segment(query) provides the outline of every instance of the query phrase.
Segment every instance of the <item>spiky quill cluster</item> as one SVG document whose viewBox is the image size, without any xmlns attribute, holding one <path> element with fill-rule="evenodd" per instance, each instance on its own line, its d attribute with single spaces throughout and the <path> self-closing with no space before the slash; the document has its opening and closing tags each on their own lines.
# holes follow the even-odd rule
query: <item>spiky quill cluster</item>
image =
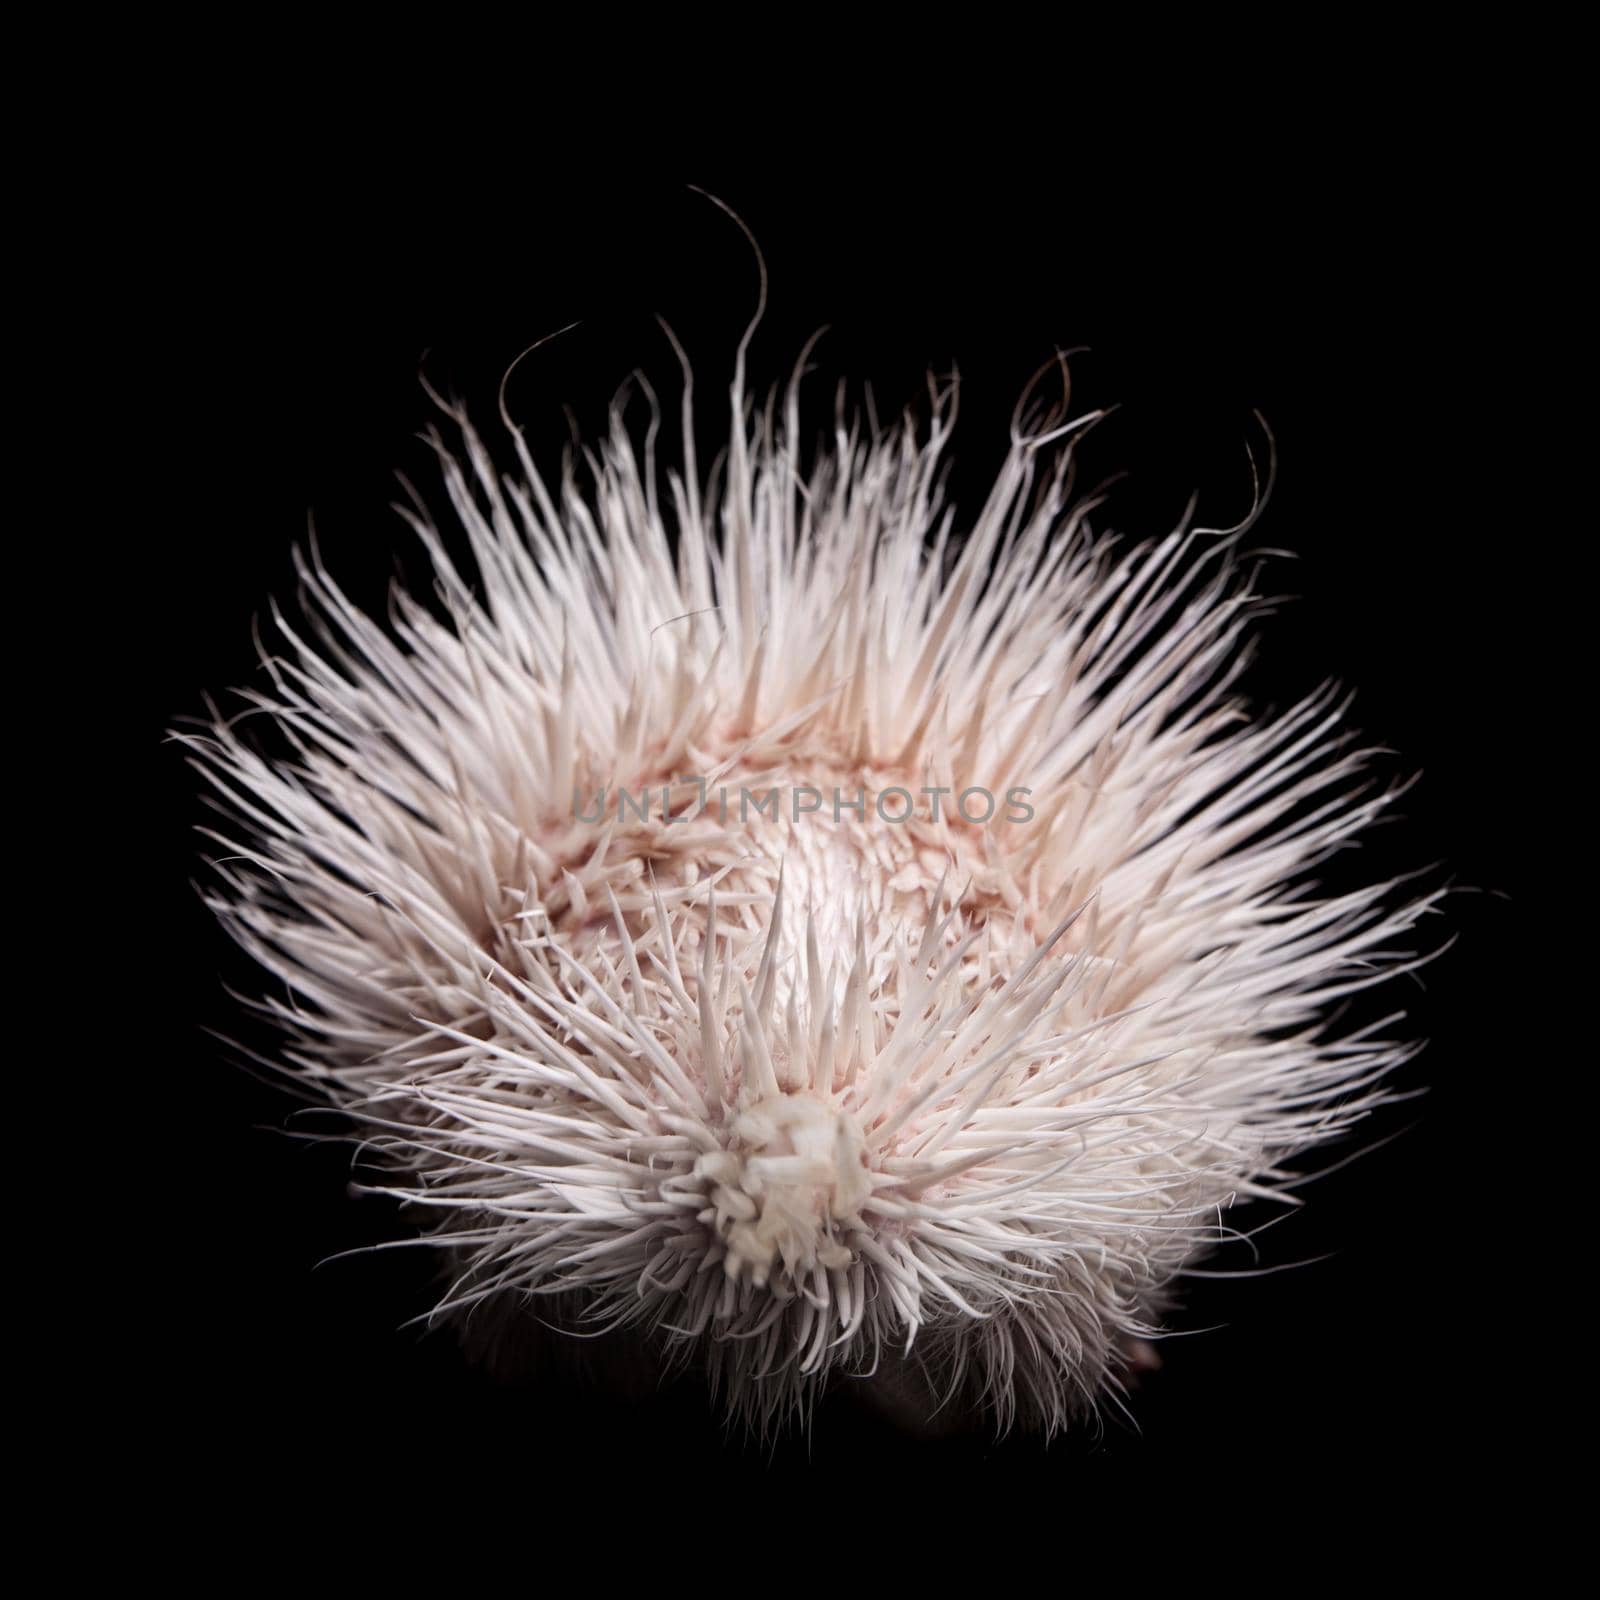
<svg viewBox="0 0 1600 1600">
<path fill-rule="evenodd" d="M 351 605 L 314 552 L 299 558 L 306 621 L 276 618 L 283 645 L 263 655 L 269 684 L 187 741 L 223 806 L 213 907 L 283 990 L 267 1004 L 289 1034 L 285 1065 L 343 1111 L 454 1264 L 439 1316 L 556 1301 L 701 1364 L 733 1413 L 764 1429 L 807 1407 L 827 1382 L 908 1354 L 938 1394 L 958 1391 L 1053 1431 L 1115 1392 L 1136 1342 L 1157 1334 L 1174 1280 L 1225 1233 L 1224 1207 L 1281 1190 L 1291 1159 L 1363 1117 L 1406 1047 L 1326 1025 L 1330 1004 L 1394 971 L 1393 941 L 1429 903 L 1395 904 L 1391 884 L 1327 898 L 1305 876 L 1381 811 L 1331 689 L 1259 721 L 1235 697 L 1258 599 L 1239 535 L 1184 528 L 1132 549 L 1094 535 L 1072 488 L 1072 443 L 1090 417 L 1020 415 L 992 492 L 962 535 L 940 488 L 955 388 L 935 386 L 925 419 L 878 431 L 842 415 L 829 445 L 802 461 L 798 380 L 755 415 L 744 402 L 742 351 L 724 472 L 700 480 L 686 382 L 681 468 L 658 473 L 655 420 L 641 446 L 617 408 L 606 439 L 548 490 L 516 430 L 517 470 L 503 473 L 462 414 L 455 449 L 436 439 L 449 505 L 472 550 L 464 567 L 420 505 L 407 513 L 436 574 L 435 605 L 396 591 L 386 627 Z M 973 790 L 1027 800 L 970 823 L 953 798 Z M 265 713 L 291 753 L 266 755 L 251 730 Z"/>
</svg>

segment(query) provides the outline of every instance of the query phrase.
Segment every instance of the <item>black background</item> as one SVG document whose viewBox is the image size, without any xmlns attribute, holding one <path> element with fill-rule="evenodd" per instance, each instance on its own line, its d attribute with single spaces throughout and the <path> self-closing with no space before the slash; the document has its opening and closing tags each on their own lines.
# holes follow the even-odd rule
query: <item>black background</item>
<svg viewBox="0 0 1600 1600">
<path fill-rule="evenodd" d="M 271 1476 L 282 1459 L 321 1463 L 335 1482 L 403 1458 L 506 1462 L 531 1487 L 591 1464 L 682 1462 L 687 1470 L 985 1468 L 1065 1483 L 1112 1459 L 1239 1482 L 1277 1466 L 1465 1473 L 1524 1426 L 1502 1376 L 1527 1332 L 1485 1312 L 1477 1284 L 1502 1249 L 1481 1179 L 1513 1044 L 1511 963 L 1522 849 L 1501 759 L 1515 737 L 1521 625 L 1497 555 L 1496 400 L 1483 353 L 1506 340 L 1517 308 L 1484 241 L 1499 231 L 1480 173 L 1429 167 L 1417 148 L 1394 155 L 1306 154 L 1267 180 L 1240 164 L 1160 176 L 1142 168 L 1089 183 L 1075 167 L 842 173 L 841 166 L 706 168 L 650 179 L 520 176 L 476 184 L 453 162 L 397 172 L 377 158 L 255 159 L 219 187 L 182 171 L 135 177 L 113 239 L 140 281 L 150 352 L 115 400 L 132 435 L 146 433 L 143 650 L 154 677 L 139 726 L 153 776 L 159 928 L 151 933 L 171 1020 L 162 1152 L 168 1270 L 140 1273 L 134 1313 L 153 1345 L 140 1394 L 190 1466 L 224 1484 Z M 563 1384 L 506 1391 L 468 1369 L 448 1336 L 401 1326 L 426 1310 L 433 1283 L 422 1251 L 326 1258 L 406 1231 L 380 1202 L 348 1200 L 349 1153 L 283 1137 L 291 1104 L 235 1066 L 208 1027 L 270 1050 L 223 990 L 254 982 L 198 904 L 197 789 L 161 729 L 252 674 L 251 624 L 269 596 L 292 597 L 288 551 L 313 512 L 327 561 L 355 595 L 374 602 L 395 567 L 421 572 L 408 532 L 387 509 L 398 467 L 426 487 L 429 456 L 413 435 L 433 418 L 417 367 L 490 423 L 500 373 L 524 345 L 572 320 L 582 324 L 518 369 L 511 402 L 535 439 L 598 428 L 610 395 L 636 365 L 670 398 L 677 369 L 651 313 L 665 314 L 691 351 L 708 413 L 754 299 L 755 264 L 739 232 L 683 180 L 708 186 L 739 211 L 766 252 L 772 295 L 751 359 L 756 385 L 784 378 L 803 338 L 827 322 L 811 393 L 821 416 L 836 377 L 871 378 L 881 413 L 917 398 L 925 368 L 958 365 L 964 382 L 955 493 L 969 505 L 1000 458 L 1015 395 L 1055 347 L 1090 347 L 1073 365 L 1080 404 L 1122 403 L 1086 446 L 1086 477 L 1127 469 L 1101 524 L 1144 537 L 1166 530 L 1198 490 L 1202 520 L 1222 526 L 1246 509 L 1256 408 L 1277 436 L 1280 480 L 1256 541 L 1298 552 L 1270 575 L 1295 601 L 1266 623 L 1252 693 L 1280 706 L 1330 674 L 1358 689 L 1354 721 L 1421 782 L 1345 871 L 1357 878 L 1430 864 L 1462 886 L 1422 940 L 1459 939 L 1422 977 L 1385 994 L 1432 1043 L 1401 1081 L 1428 1094 L 1375 1119 L 1370 1138 L 1400 1135 L 1307 1191 L 1308 1210 L 1267 1235 L 1266 1265 L 1330 1257 L 1274 1276 L 1193 1284 L 1163 1370 L 1098 1438 L 910 1443 L 843 1402 L 824 1405 L 811 1435 L 766 1451 L 725 1439 L 692 1387 L 626 1406 Z"/>
</svg>

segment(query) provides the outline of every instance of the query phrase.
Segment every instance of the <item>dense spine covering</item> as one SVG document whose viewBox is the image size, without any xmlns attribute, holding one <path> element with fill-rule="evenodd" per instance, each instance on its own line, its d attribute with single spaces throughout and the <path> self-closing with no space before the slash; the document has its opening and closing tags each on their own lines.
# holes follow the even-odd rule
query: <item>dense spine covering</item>
<svg viewBox="0 0 1600 1600">
<path fill-rule="evenodd" d="M 283 644 L 264 656 L 268 685 L 186 740 L 224 804 L 212 904 L 237 939 L 277 981 L 288 1068 L 341 1109 L 457 1266 L 439 1315 L 546 1294 L 702 1363 L 734 1413 L 764 1429 L 805 1408 L 827 1380 L 908 1351 L 931 1381 L 1053 1430 L 1115 1391 L 1133 1342 L 1154 1334 L 1175 1277 L 1228 1231 L 1220 1213 L 1240 1198 L 1280 1193 L 1289 1160 L 1361 1119 L 1408 1046 L 1328 1026 L 1330 1006 L 1405 964 L 1393 944 L 1432 900 L 1399 901 L 1390 883 L 1328 898 L 1306 876 L 1385 808 L 1329 688 L 1264 721 L 1235 696 L 1259 599 L 1239 536 L 1184 527 L 1135 549 L 1095 536 L 1072 488 L 1072 443 L 1089 418 L 1023 414 L 987 502 L 959 539 L 940 486 L 955 386 L 934 386 L 924 419 L 873 431 L 841 414 L 830 443 L 802 464 L 798 380 L 756 412 L 744 402 L 741 355 L 724 469 L 701 481 L 686 383 L 680 468 L 659 472 L 657 416 L 640 442 L 615 409 L 607 438 L 549 490 L 515 429 L 519 469 L 505 474 L 459 412 L 455 447 L 435 438 L 450 507 L 472 550 L 463 566 L 420 506 L 408 513 L 436 574 L 436 606 L 396 591 L 386 627 L 349 603 L 313 550 L 300 559 L 306 620 L 276 619 Z M 265 714 L 293 753 L 268 757 L 251 731 Z M 955 798 L 976 791 L 996 801 L 991 818 L 969 823 Z"/>
</svg>

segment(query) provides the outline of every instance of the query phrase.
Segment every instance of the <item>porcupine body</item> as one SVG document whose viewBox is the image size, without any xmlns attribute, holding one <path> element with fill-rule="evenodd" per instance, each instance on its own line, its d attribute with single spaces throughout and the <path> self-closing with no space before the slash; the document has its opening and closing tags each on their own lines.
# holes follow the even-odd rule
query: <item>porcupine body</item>
<svg viewBox="0 0 1600 1600">
<path fill-rule="evenodd" d="M 1401 965 L 1393 944 L 1431 901 L 1398 902 L 1390 883 L 1328 896 L 1307 875 L 1383 810 L 1331 688 L 1260 719 L 1236 695 L 1258 599 L 1239 533 L 1180 529 L 1136 547 L 1098 537 L 1070 479 L 1077 419 L 1023 408 L 987 503 L 959 518 L 941 491 L 954 388 L 935 386 L 926 416 L 878 432 L 842 416 L 830 444 L 803 460 L 798 380 L 760 411 L 744 403 L 742 350 L 724 468 L 701 480 L 685 392 L 681 460 L 663 472 L 654 421 L 642 444 L 616 410 L 607 438 L 548 487 L 515 430 L 516 467 L 503 471 L 461 413 L 437 444 L 449 505 L 472 554 L 458 563 L 425 511 L 410 514 L 437 579 L 435 603 L 398 591 L 385 625 L 354 608 L 313 551 L 300 559 L 305 619 L 284 620 L 248 716 L 218 717 L 189 746 L 225 808 L 212 903 L 234 936 L 280 984 L 286 1067 L 337 1107 L 453 1265 L 439 1317 L 493 1316 L 500 1337 L 559 1308 L 577 1332 L 622 1326 L 664 1358 L 696 1361 L 734 1414 L 763 1431 L 806 1409 L 829 1381 L 913 1368 L 931 1405 L 949 1393 L 1053 1431 L 1114 1394 L 1185 1270 L 1227 1233 L 1226 1207 L 1280 1191 L 1294 1157 L 1348 1130 L 1377 1103 L 1406 1045 L 1328 1025 L 1336 1002 Z M 251 729 L 265 713 L 290 749 L 267 755 Z"/>
</svg>

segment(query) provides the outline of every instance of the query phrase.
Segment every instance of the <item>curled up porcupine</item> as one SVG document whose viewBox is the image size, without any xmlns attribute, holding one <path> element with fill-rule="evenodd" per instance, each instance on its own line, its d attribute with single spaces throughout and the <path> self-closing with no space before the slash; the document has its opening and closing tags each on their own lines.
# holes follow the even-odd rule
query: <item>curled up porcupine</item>
<svg viewBox="0 0 1600 1600">
<path fill-rule="evenodd" d="M 279 619 L 264 687 L 184 739 L 223 805 L 210 903 L 280 987 L 286 1068 L 337 1107 L 452 1266 L 437 1316 L 628 1328 L 663 1360 L 698 1364 L 734 1415 L 765 1431 L 806 1410 L 830 1381 L 913 1381 L 924 1413 L 952 1395 L 1053 1432 L 1111 1397 L 1162 1321 L 1177 1276 L 1224 1236 L 1227 1205 L 1280 1192 L 1292 1159 L 1361 1120 L 1410 1046 L 1329 1023 L 1336 1001 L 1405 965 L 1393 942 L 1433 903 L 1382 884 L 1330 898 L 1306 874 L 1381 812 L 1395 791 L 1369 789 L 1331 688 L 1260 720 L 1234 696 L 1258 599 L 1241 535 L 1184 527 L 1135 549 L 1096 536 L 1070 485 L 1073 442 L 1092 417 L 1025 403 L 988 501 L 963 523 L 943 500 L 940 471 L 953 423 L 954 385 L 935 385 L 925 415 L 879 431 L 846 416 L 812 459 L 801 448 L 799 376 L 761 409 L 747 405 L 741 346 L 725 464 L 706 480 L 697 466 L 686 373 L 679 466 L 661 470 L 656 418 L 640 440 L 616 407 L 607 437 L 548 486 L 515 427 L 516 470 L 503 471 L 460 411 L 436 445 L 450 508 L 472 550 L 464 568 L 420 505 L 410 518 L 433 563 L 438 605 L 397 591 L 386 626 L 352 606 L 313 550 L 299 560 L 306 620 Z M 254 730 L 265 715 L 291 753 L 265 755 Z"/>
</svg>

